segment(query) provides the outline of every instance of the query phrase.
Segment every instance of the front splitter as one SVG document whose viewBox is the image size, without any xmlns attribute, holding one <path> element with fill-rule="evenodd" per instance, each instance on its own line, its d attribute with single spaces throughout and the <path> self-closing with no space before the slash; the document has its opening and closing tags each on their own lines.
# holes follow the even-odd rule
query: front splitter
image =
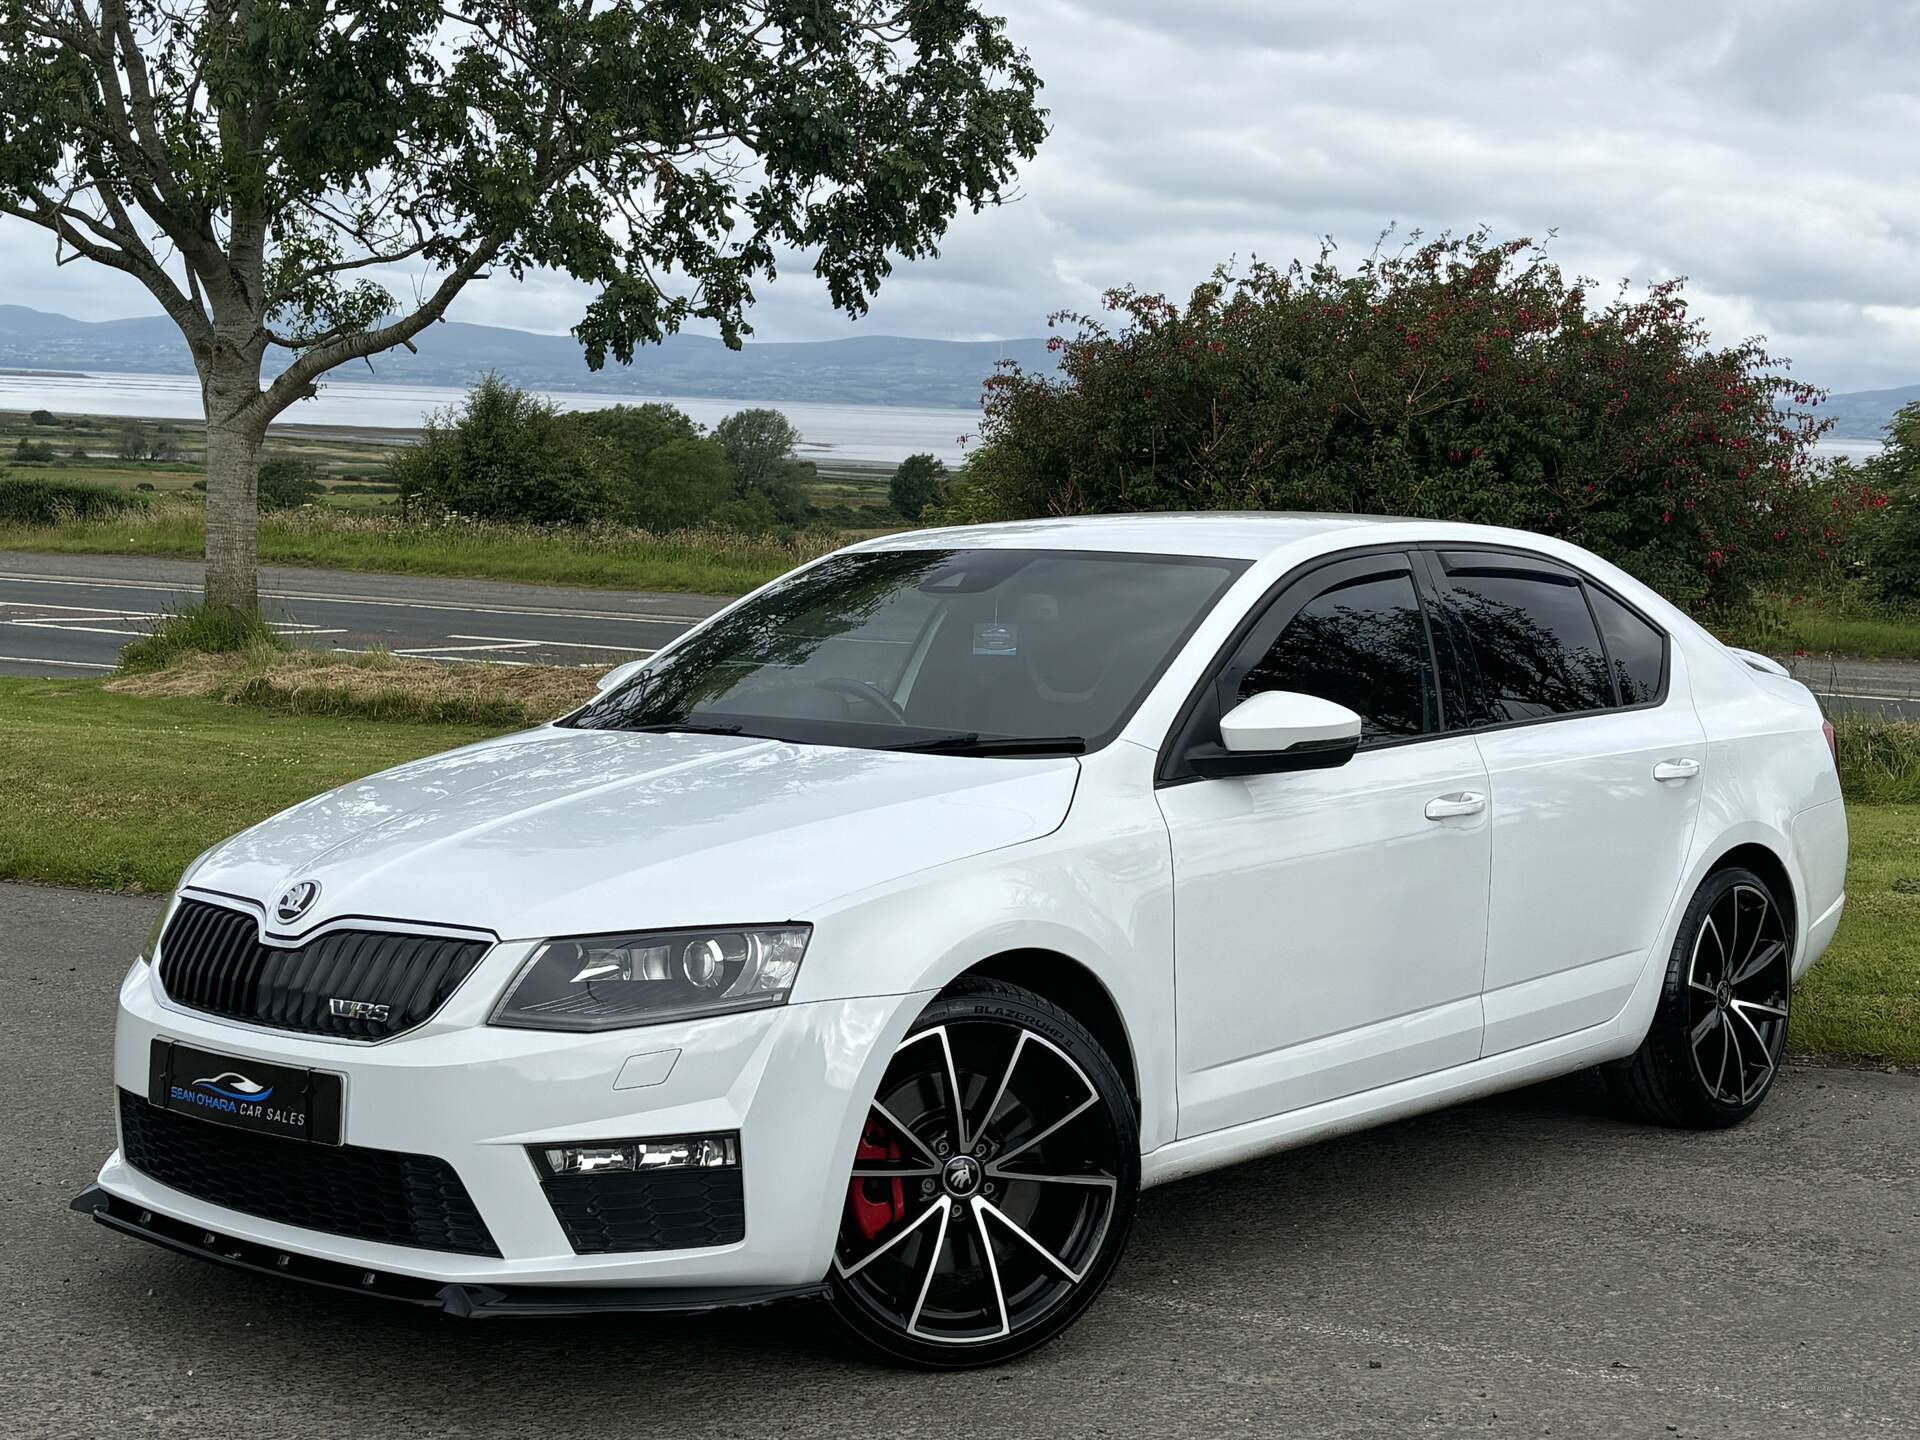
<svg viewBox="0 0 1920 1440">
<path fill-rule="evenodd" d="M 613 1313 L 657 1313 L 690 1314 L 825 1296 L 829 1289 L 824 1283 L 797 1287 L 619 1287 L 493 1286 L 442 1282 L 359 1267 L 282 1250 L 167 1217 L 113 1195 L 96 1185 L 76 1196 L 69 1207 L 112 1229 L 187 1256 L 326 1288 L 431 1308 L 459 1318 L 566 1316 Z"/>
</svg>

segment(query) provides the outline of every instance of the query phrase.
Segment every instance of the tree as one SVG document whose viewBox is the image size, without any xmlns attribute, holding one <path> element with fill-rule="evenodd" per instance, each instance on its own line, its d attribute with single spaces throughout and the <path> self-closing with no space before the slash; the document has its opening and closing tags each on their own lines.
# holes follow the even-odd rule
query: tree
<svg viewBox="0 0 1920 1440">
<path fill-rule="evenodd" d="M 1869 538 L 1868 559 L 1876 586 L 1884 597 L 1907 601 L 1920 600 L 1920 400 L 1903 407 L 1886 427 L 1886 444 L 1881 453 L 1860 466 L 1867 503 L 1882 506 L 1885 512 Z"/>
<path fill-rule="evenodd" d="M 1510 525 L 1562 537 L 1597 550 L 1683 602 L 1712 607 L 1825 570 L 1862 503 L 1813 452 L 1826 423 L 1812 414 L 1821 393 L 1792 380 L 1756 339 L 1716 349 L 1675 280 L 1591 305 L 1588 282 L 1569 279 L 1527 240 L 1495 243 L 1481 232 L 1377 252 L 1347 271 L 1325 250 L 1311 266 L 1222 268 L 1183 305 L 1126 287 L 1105 298 L 1119 329 L 1086 315 L 1056 315 L 1058 376 L 1007 369 L 988 380 L 980 445 L 945 508 L 958 520 L 1109 511 L 1231 508 L 1382 513 Z"/>
<path fill-rule="evenodd" d="M 945 465 L 930 454 L 917 454 L 908 457 L 896 469 L 889 483 L 889 500 L 895 511 L 909 521 L 918 520 L 929 506 L 937 502 L 945 486 L 946 470 Z"/>
<path fill-rule="evenodd" d="M 147 440 L 144 426 L 138 420 L 127 420 L 120 423 L 113 432 L 114 453 L 121 459 L 136 460 L 144 458 L 147 452 Z"/>
<path fill-rule="evenodd" d="M 660 488 L 666 476 L 653 474 L 650 461 L 657 451 L 676 442 L 698 442 L 702 428 L 676 407 L 658 402 L 634 406 L 618 405 L 602 410 L 578 412 L 568 417 L 569 423 L 604 442 L 613 454 L 616 472 L 625 491 L 624 503 L 633 522 L 653 528 L 661 524 L 660 515 L 681 512 L 682 504 Z M 698 521 L 674 520 L 667 528 Z M 727 494 L 731 494 L 731 471 L 728 467 Z"/>
<path fill-rule="evenodd" d="M 60 422 L 57 416 L 44 409 L 35 409 L 29 416 L 30 423 L 36 426 L 51 427 L 58 426 Z"/>
<path fill-rule="evenodd" d="M 627 519 L 658 532 L 715 522 L 722 508 L 734 497 L 735 472 L 724 446 L 713 439 L 684 438 L 671 441 L 651 451 L 634 483 L 628 503 Z"/>
<path fill-rule="evenodd" d="M 291 456 L 274 456 L 263 460 L 259 469 L 258 492 L 260 508 L 264 511 L 292 509 L 317 502 L 326 490 L 319 478 L 319 468 L 313 461 Z"/>
<path fill-rule="evenodd" d="M 763 496 L 779 523 L 796 524 L 805 518 L 814 466 L 796 459 L 793 452 L 802 440 L 800 432 L 780 411 L 765 408 L 744 410 L 724 418 L 714 429 L 714 438 L 723 444 L 736 472 L 736 495 L 744 501 Z"/>
<path fill-rule="evenodd" d="M 1034 154 L 1046 127 L 1034 70 L 978 0 L 453 0 L 177 0 L 0 0 L 0 210 L 51 231 L 58 255 L 116 268 L 142 283 L 184 333 L 201 381 L 207 430 L 207 602 L 252 612 L 257 602 L 256 471 L 267 424 L 338 366 L 414 342 L 476 278 L 548 267 L 587 283 L 595 293 L 575 331 L 593 368 L 700 318 L 738 346 L 757 282 L 771 278 L 782 249 L 806 252 L 835 307 L 858 316 L 895 258 L 930 255 L 959 207 L 998 203 L 1019 159 Z M 269 348 L 279 346 L 285 366 L 263 383 Z M 409 269 L 413 280 L 389 287 L 376 278 Z"/>
<path fill-rule="evenodd" d="M 422 441 L 398 453 L 388 466 L 405 504 L 437 513 L 455 513 L 481 519 L 549 523 L 577 523 L 606 518 L 616 509 L 617 493 L 612 453 L 606 443 L 575 425 L 555 407 L 490 374 L 470 390 L 463 404 L 429 418 Z"/>
</svg>

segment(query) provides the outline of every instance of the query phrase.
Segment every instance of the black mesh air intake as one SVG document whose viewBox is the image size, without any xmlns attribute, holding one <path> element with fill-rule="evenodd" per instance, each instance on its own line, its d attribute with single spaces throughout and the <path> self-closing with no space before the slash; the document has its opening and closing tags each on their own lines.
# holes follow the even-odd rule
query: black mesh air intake
<svg viewBox="0 0 1920 1440">
<path fill-rule="evenodd" d="M 448 1162 L 435 1157 L 258 1135 L 154 1107 L 143 1098 L 122 1090 L 119 1095 L 122 1154 L 129 1165 L 160 1183 L 218 1206 L 288 1225 L 389 1244 L 491 1256 L 500 1252 L 461 1181 Z"/>
</svg>

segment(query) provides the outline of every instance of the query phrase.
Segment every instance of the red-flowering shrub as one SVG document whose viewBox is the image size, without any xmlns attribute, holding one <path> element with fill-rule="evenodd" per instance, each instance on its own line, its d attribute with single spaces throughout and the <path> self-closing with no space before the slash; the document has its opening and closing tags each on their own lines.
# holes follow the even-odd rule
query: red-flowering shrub
<svg viewBox="0 0 1920 1440">
<path fill-rule="evenodd" d="M 1482 231 L 1373 255 L 1346 274 L 1326 249 L 1313 265 L 1222 267 L 1182 305 L 1125 287 L 1105 297 L 1116 323 L 1069 312 L 1054 317 L 1057 376 L 1006 368 L 988 381 L 980 446 L 948 507 L 957 520 L 1136 510 L 1247 509 L 1382 513 L 1510 525 L 1566 538 L 1607 555 L 1685 604 L 1715 604 L 1800 583 L 1825 568 L 1866 497 L 1840 487 L 1812 449 L 1826 425 L 1812 414 L 1822 393 L 1792 380 L 1757 338 L 1717 350 L 1674 279 L 1593 307 L 1585 281 L 1567 279 L 1530 240 L 1495 243 Z"/>
</svg>

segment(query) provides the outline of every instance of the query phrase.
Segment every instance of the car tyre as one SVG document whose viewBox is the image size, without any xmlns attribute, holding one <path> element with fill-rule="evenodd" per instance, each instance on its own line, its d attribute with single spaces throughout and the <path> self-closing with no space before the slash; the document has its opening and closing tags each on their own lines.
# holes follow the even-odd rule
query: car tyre
<svg viewBox="0 0 1920 1440">
<path fill-rule="evenodd" d="M 1784 1051 L 1790 1005 L 1792 936 L 1771 885 L 1749 870 L 1727 867 L 1708 876 L 1687 908 L 1671 951 L 1658 1007 L 1647 1037 L 1633 1057 L 1604 1071 L 1611 1093 L 1626 1111 L 1649 1122 L 1682 1128 L 1725 1128 L 1742 1122 L 1756 1110 L 1771 1091 Z"/>
<path fill-rule="evenodd" d="M 1138 1123 L 1133 1101 L 1114 1061 L 1083 1025 L 1051 1002 L 1014 984 L 971 978 L 933 1001 L 897 1046 L 869 1110 L 854 1161 L 829 1281 L 833 1312 L 861 1349 L 894 1363 L 940 1371 L 994 1365 L 1032 1350 L 1058 1336 L 1084 1312 L 1107 1282 L 1130 1232 L 1139 1190 Z"/>
</svg>

